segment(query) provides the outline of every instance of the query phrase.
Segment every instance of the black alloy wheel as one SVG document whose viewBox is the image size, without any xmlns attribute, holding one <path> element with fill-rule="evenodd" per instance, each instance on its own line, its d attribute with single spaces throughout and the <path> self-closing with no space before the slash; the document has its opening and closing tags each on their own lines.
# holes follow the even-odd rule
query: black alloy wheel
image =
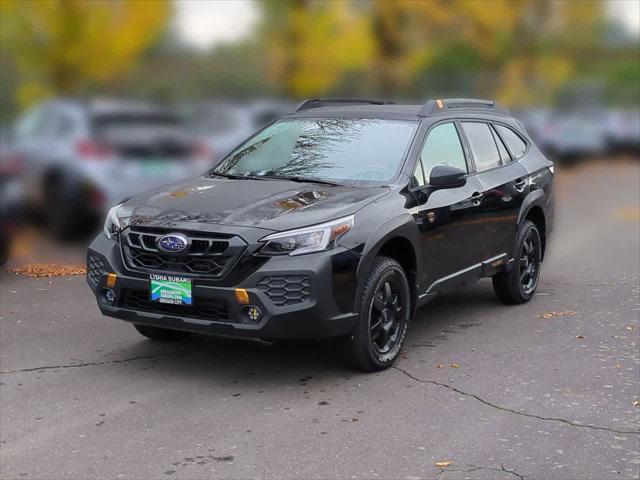
<svg viewBox="0 0 640 480">
<path fill-rule="evenodd" d="M 520 304 L 526 302 L 532 298 L 537 288 L 540 276 L 542 257 L 542 244 L 539 231 L 533 222 L 526 220 L 521 226 L 518 232 L 513 251 L 514 262 L 509 271 L 501 272 L 493 276 L 493 285 L 495 293 L 502 302 L 509 304 Z"/>
<path fill-rule="evenodd" d="M 349 361 L 356 368 L 363 371 L 378 371 L 390 367 L 398 356 L 404 342 L 412 313 L 411 294 L 406 274 L 401 265 L 394 259 L 381 256 L 375 259 L 361 293 L 360 298 L 359 321 L 355 331 L 348 338 L 346 344 Z"/>
<path fill-rule="evenodd" d="M 530 229 L 524 239 L 522 245 L 519 262 L 519 275 L 522 292 L 525 295 L 531 295 L 537 286 L 540 269 L 540 239 L 536 230 Z"/>
<path fill-rule="evenodd" d="M 405 318 L 403 311 L 408 305 L 403 305 L 402 294 L 403 285 L 398 272 L 394 272 L 390 278 L 380 283 L 372 299 L 369 314 L 370 322 L 370 338 L 374 348 L 379 354 L 386 354 L 394 348 L 398 341 L 404 326 Z"/>
</svg>

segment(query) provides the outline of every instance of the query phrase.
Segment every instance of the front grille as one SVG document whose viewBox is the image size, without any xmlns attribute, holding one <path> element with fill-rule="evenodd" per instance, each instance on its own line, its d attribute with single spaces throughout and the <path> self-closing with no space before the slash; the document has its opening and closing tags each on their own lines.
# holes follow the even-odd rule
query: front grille
<svg viewBox="0 0 640 480">
<path fill-rule="evenodd" d="M 130 227 L 121 234 L 121 246 L 126 264 L 131 269 L 149 272 L 174 273 L 193 275 L 197 275 L 201 277 L 220 278 L 226 274 L 246 248 L 246 243 L 237 236 L 136 227 Z M 161 251 L 157 245 L 158 239 L 170 233 L 181 233 L 188 238 L 188 248 L 179 254 L 172 254 Z"/>
<path fill-rule="evenodd" d="M 213 299 L 204 298 L 196 299 L 194 305 L 181 305 L 165 304 L 151 301 L 149 297 L 149 291 L 145 290 L 123 289 L 120 295 L 120 306 L 124 308 L 161 314 L 163 313 L 173 315 L 222 322 L 229 322 L 229 316 L 228 305 L 226 301 Z"/>
<path fill-rule="evenodd" d="M 258 289 L 264 292 L 274 305 L 279 306 L 283 306 L 301 303 L 309 299 L 310 293 L 310 280 L 309 276 L 303 275 L 281 275 L 279 276 L 271 276 L 263 278 L 257 285 Z"/>
<path fill-rule="evenodd" d="M 93 286 L 97 286 L 101 278 L 106 272 L 105 266 L 103 261 L 101 257 L 93 254 L 89 253 L 87 257 L 87 277 Z"/>
</svg>

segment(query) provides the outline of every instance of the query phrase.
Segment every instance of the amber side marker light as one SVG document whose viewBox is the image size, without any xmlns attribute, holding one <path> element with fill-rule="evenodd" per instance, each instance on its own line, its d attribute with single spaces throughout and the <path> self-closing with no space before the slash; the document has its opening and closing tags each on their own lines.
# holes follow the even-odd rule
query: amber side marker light
<svg viewBox="0 0 640 480">
<path fill-rule="evenodd" d="M 117 277 L 118 276 L 114 273 L 110 273 L 107 275 L 106 286 L 110 288 L 114 288 L 116 283 Z"/>
<path fill-rule="evenodd" d="M 235 297 L 239 304 L 244 305 L 248 304 L 249 302 L 249 295 L 246 289 L 240 288 L 236 288 L 235 291 Z"/>
</svg>

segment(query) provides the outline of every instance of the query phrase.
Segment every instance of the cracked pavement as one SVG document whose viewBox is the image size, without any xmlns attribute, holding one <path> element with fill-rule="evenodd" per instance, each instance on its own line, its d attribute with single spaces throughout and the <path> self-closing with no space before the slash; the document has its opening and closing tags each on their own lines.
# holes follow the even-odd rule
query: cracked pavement
<svg viewBox="0 0 640 480">
<path fill-rule="evenodd" d="M 0 479 L 167 478 L 285 478 L 512 479 L 620 479 L 640 477 L 640 407 L 633 404 L 640 399 L 640 222 L 619 210 L 637 207 L 640 196 L 640 164 L 586 165 L 560 177 L 556 228 L 536 298 L 524 306 L 504 307 L 495 300 L 489 280 L 442 297 L 418 311 L 399 363 L 392 369 L 371 375 L 344 370 L 331 342 L 302 342 L 280 345 L 195 336 L 182 343 L 155 344 L 144 339 L 124 322 L 100 316 L 83 277 L 36 279 L 0 274 Z M 541 319 L 545 312 L 576 312 Z M 56 248 L 45 242 L 40 252 Z M 453 462 L 442 468 L 435 463 Z"/>
</svg>

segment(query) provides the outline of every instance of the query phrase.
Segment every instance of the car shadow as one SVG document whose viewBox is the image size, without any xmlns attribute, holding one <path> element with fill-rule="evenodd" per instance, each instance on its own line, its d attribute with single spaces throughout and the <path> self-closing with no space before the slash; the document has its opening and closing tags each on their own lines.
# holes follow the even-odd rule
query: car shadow
<svg viewBox="0 0 640 480">
<path fill-rule="evenodd" d="M 335 378 L 348 378 L 368 375 L 345 366 L 345 358 L 340 352 L 342 344 L 340 339 L 278 341 L 270 343 L 258 341 L 201 335 L 194 335 L 187 340 L 163 345 L 161 350 L 156 349 L 158 345 L 142 338 L 119 352 L 130 357 L 148 357 L 148 361 L 135 368 L 145 371 L 145 375 L 160 374 L 164 377 L 175 375 L 184 379 L 207 380 L 227 385 L 254 377 L 263 385 L 270 383 L 277 385 L 293 377 L 304 383 L 308 377 L 321 376 L 326 379 Z M 502 307 L 492 292 L 490 283 L 483 282 L 435 299 L 427 305 L 419 309 L 410 327 L 403 352 L 419 347 L 436 346 L 446 341 L 449 335 L 458 334 L 482 323 L 469 320 L 469 312 L 473 311 L 475 318 L 486 318 L 483 312 Z M 151 345 L 155 355 L 149 355 Z"/>
</svg>

